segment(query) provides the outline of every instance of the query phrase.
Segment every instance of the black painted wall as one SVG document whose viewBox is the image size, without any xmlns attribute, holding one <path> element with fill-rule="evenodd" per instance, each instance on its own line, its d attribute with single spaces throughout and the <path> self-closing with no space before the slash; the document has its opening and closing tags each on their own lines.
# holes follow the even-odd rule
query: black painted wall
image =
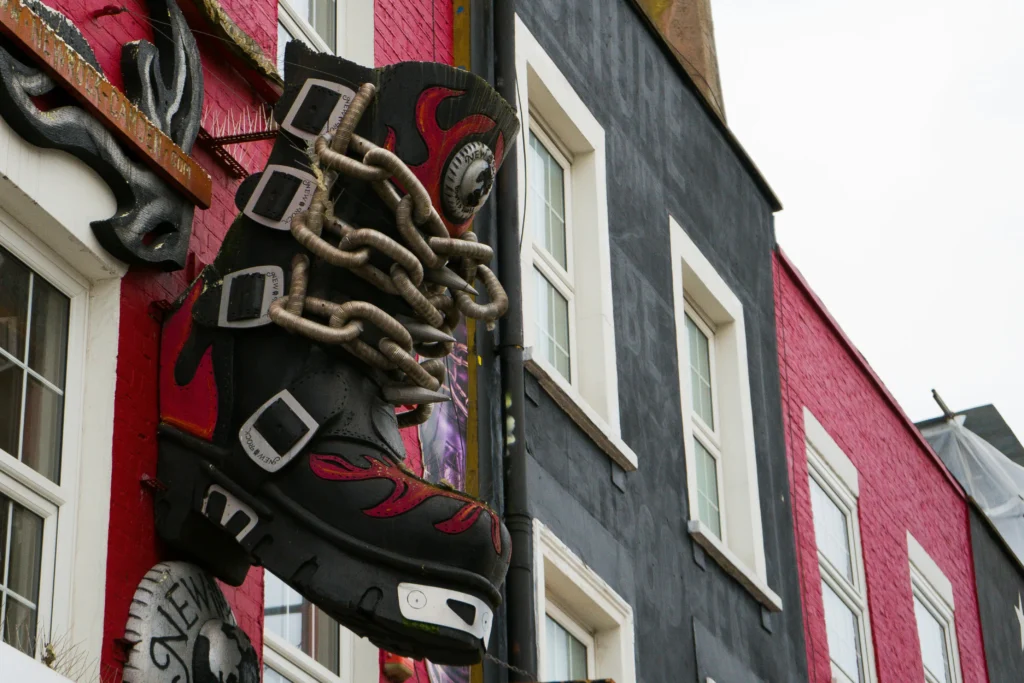
<svg viewBox="0 0 1024 683">
<path fill-rule="evenodd" d="M 720 683 L 760 680 L 790 683 L 807 679 L 780 403 L 771 262 L 774 237 L 771 205 L 697 98 L 682 71 L 628 0 L 525 0 L 517 3 L 520 16 L 606 130 L 609 216 L 622 437 L 639 456 L 639 470 L 626 476 L 625 492 L 612 484 L 613 463 L 559 408 L 531 376 L 527 378 L 527 424 L 532 512 L 634 607 L 638 682 L 653 683 L 703 680 L 711 674 Z M 686 531 L 687 503 L 670 259 L 669 216 L 675 217 L 741 300 L 744 306 L 768 581 L 784 602 L 784 612 L 764 619 L 759 603 L 708 556 L 703 570 L 694 559 L 700 552 Z"/>
<path fill-rule="evenodd" d="M 971 509 L 971 529 L 978 598 L 986 660 L 990 683 L 1019 683 L 1024 677 L 1024 621 L 1018 620 L 1016 609 L 1024 593 L 1024 570 L 980 511 L 972 504 Z"/>
</svg>

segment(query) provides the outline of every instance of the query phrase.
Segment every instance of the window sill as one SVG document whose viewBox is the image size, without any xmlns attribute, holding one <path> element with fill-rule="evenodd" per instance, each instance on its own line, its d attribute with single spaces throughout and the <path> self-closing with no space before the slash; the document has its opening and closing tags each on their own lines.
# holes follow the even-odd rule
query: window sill
<svg viewBox="0 0 1024 683">
<path fill-rule="evenodd" d="M 756 600 L 772 612 L 781 612 L 783 608 L 781 599 L 775 592 L 771 590 L 763 579 L 758 576 L 736 557 L 708 527 L 699 520 L 693 519 L 688 522 L 688 531 L 697 543 L 728 573 L 753 595 Z"/>
<path fill-rule="evenodd" d="M 586 402 L 573 387 L 569 385 L 554 371 L 548 369 L 536 360 L 530 359 L 524 363 L 525 367 L 538 381 L 541 386 L 559 406 L 594 442 L 598 447 L 627 472 L 635 471 L 638 467 L 638 457 L 611 428 Z"/>
<path fill-rule="evenodd" d="M 4 643 L 0 643 L 0 672 L 4 681 L 17 681 L 25 683 L 69 683 L 69 679 L 49 668 L 41 662 L 30 657 L 18 650 Z"/>
</svg>

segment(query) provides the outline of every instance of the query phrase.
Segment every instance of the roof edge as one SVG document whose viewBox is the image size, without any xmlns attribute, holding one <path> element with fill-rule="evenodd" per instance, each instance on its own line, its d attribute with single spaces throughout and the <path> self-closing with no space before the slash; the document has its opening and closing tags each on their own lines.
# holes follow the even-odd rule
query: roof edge
<svg viewBox="0 0 1024 683">
<path fill-rule="evenodd" d="M 629 0 L 629 4 L 642 20 L 654 36 L 661 47 L 671 55 L 684 82 L 694 94 L 707 115 L 724 136 L 727 143 L 737 156 L 740 162 L 771 207 L 773 214 L 784 209 L 780 201 L 755 163 L 726 123 L 722 120 L 713 103 L 710 103 L 685 66 L 686 60 L 666 39 L 637 0 Z"/>
<path fill-rule="evenodd" d="M 781 265 L 786 269 L 798 286 L 811 302 L 856 363 L 872 382 L 918 443 L 923 448 L 953 487 L 961 498 L 969 501 L 969 496 L 945 465 L 914 423 L 905 412 L 861 353 L 842 329 L 802 274 L 788 257 L 780 245 L 776 242 L 776 251 Z"/>
</svg>

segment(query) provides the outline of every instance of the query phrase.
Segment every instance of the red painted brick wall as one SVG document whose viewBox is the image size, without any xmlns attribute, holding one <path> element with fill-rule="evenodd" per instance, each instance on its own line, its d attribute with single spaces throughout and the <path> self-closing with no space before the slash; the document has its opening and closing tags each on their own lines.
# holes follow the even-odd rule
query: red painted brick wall
<svg viewBox="0 0 1024 683">
<path fill-rule="evenodd" d="M 133 268 L 123 279 L 115 404 L 113 462 L 102 668 L 106 676 L 116 676 L 125 654 L 114 641 L 122 637 L 130 603 L 139 580 L 153 564 L 175 557 L 155 536 L 152 496 L 139 482 L 144 475 L 156 476 L 157 382 L 160 315 L 154 304 L 174 300 L 199 269 L 165 275 Z M 452 4 L 446 0 L 375 0 L 375 52 L 378 65 L 403 60 L 452 62 Z M 110 4 L 102 0 L 56 0 L 50 4 L 70 17 L 88 39 L 109 79 L 121 88 L 120 58 L 122 45 L 132 40 L 149 39 L 164 26 L 150 27 L 144 2 L 129 0 L 117 4 L 127 10 L 108 16 L 94 16 L 96 11 Z M 193 25 L 202 56 L 205 83 L 204 128 L 213 134 L 232 131 L 228 122 L 253 113 L 266 104 L 224 60 L 218 39 L 204 33 L 209 27 Z M 212 208 L 196 212 L 190 254 L 199 267 L 212 261 L 236 212 L 233 199 L 238 182 L 199 144 L 193 153 L 215 180 Z M 276 53 L 277 0 L 221 0 L 226 12 L 273 57 Z M 224 589 L 239 622 L 262 653 L 263 603 L 263 570 L 253 569 L 243 587 Z M 236 145 L 228 149 L 249 172 L 261 168 L 269 151 L 269 144 Z"/>
<path fill-rule="evenodd" d="M 879 682 L 902 683 L 922 680 L 922 664 L 912 601 L 906 534 L 910 531 L 951 581 L 954 590 L 956 630 L 964 682 L 971 683 L 987 680 L 974 578 L 968 510 L 962 492 L 926 446 L 888 392 L 833 322 L 824 308 L 783 255 L 776 254 L 774 266 L 776 307 L 782 396 L 810 677 L 811 683 L 829 683 L 831 676 L 810 499 L 803 419 L 803 407 L 809 408 L 859 471 L 859 513 L 872 633 Z"/>
<path fill-rule="evenodd" d="M 375 0 L 374 22 L 375 38 L 375 61 L 378 66 L 404 61 L 429 61 L 453 64 L 453 6 L 451 0 Z"/>
<path fill-rule="evenodd" d="M 143 475 L 156 476 L 157 376 L 160 316 L 153 303 L 175 299 L 194 272 L 163 274 L 133 268 L 122 281 L 119 343 L 115 403 L 113 461 L 102 671 L 114 681 L 125 654 L 114 641 L 122 637 L 131 599 L 140 578 L 158 561 L 176 558 L 156 539 L 151 492 L 139 484 Z M 150 26 L 144 3 L 128 0 L 123 5 L 128 11 L 108 16 L 94 16 L 95 11 L 108 4 L 97 0 L 60 0 L 50 4 L 70 17 L 88 39 L 109 80 L 123 88 L 120 69 L 121 45 L 132 40 L 151 39 L 154 32 L 167 29 L 163 25 Z M 211 130 L 215 111 L 219 121 L 238 120 L 246 113 L 254 114 L 264 103 L 227 63 L 220 51 L 223 46 L 212 36 L 196 33 L 204 70 L 204 128 Z M 213 178 L 214 193 L 211 209 L 195 212 L 190 256 L 203 264 L 211 262 L 236 212 L 233 199 L 238 182 L 199 144 L 192 152 Z M 272 55 L 276 39 L 276 0 L 227 0 L 222 3 L 235 20 Z M 262 652 L 263 572 L 254 570 L 241 588 L 224 590 L 240 623 L 252 640 L 258 652 Z M 242 165 L 253 171 L 262 166 L 270 146 L 264 143 L 231 148 Z M 192 26 L 197 32 L 207 31 L 207 26 Z"/>
</svg>

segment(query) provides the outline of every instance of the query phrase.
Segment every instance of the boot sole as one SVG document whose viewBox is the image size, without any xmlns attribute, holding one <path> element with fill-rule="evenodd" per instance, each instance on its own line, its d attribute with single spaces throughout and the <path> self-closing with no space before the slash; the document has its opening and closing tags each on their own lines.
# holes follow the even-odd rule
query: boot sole
<svg viewBox="0 0 1024 683">
<path fill-rule="evenodd" d="M 428 659 L 439 664 L 463 665 L 479 662 L 486 642 L 461 629 L 411 619 L 428 595 L 433 607 L 448 594 L 457 602 L 478 604 L 477 631 L 485 624 L 489 634 L 493 611 L 500 602 L 500 595 L 487 579 L 471 572 L 433 563 L 416 562 L 346 535 L 320 521 L 270 484 L 264 486 L 258 499 L 225 475 L 219 466 L 228 452 L 166 424 L 159 426 L 158 480 L 163 484 L 156 497 L 157 532 L 167 542 L 195 558 L 199 564 L 229 585 L 240 586 L 252 565 L 261 565 L 351 630 L 394 654 Z"/>
</svg>

